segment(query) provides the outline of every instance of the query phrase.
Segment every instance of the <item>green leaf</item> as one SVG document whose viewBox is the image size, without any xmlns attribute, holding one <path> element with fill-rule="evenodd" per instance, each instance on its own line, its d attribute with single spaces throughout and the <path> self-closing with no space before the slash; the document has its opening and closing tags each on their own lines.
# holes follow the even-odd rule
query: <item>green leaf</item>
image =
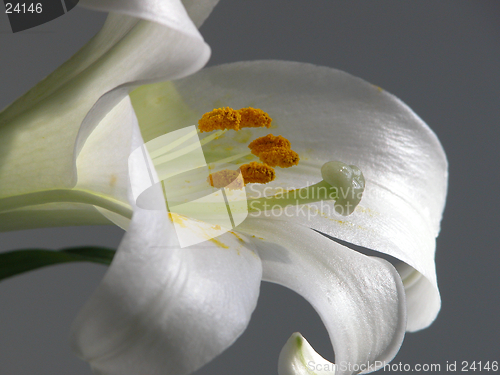
<svg viewBox="0 0 500 375">
<path fill-rule="evenodd" d="M 57 264 L 73 262 L 92 262 L 106 265 L 110 265 L 116 251 L 112 249 L 100 247 L 78 247 L 74 248 L 63 249 L 58 251 L 42 249 L 33 249 L 17 250 L 8 252 L 0 253 L 0 281 L 7 278 L 43 267 Z"/>
</svg>

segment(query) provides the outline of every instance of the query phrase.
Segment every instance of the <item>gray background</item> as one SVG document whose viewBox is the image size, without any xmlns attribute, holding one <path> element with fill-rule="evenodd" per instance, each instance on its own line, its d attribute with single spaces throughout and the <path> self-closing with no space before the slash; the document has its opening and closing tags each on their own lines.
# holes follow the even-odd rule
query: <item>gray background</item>
<svg viewBox="0 0 500 375">
<path fill-rule="evenodd" d="M 440 237 L 437 242 L 437 270 L 443 305 L 435 324 L 423 331 L 407 335 L 395 363 L 412 364 L 441 364 L 443 374 L 446 363 L 457 361 L 459 373 L 461 361 L 500 361 L 499 340 L 498 264 L 500 181 L 499 177 L 500 39 L 500 4 L 499 0 L 483 1 L 442 0 L 438 1 L 358 1 L 290 0 L 268 1 L 222 0 L 201 31 L 214 52 L 209 65 L 242 60 L 263 59 L 296 60 L 334 67 L 363 78 L 395 94 L 412 107 L 438 135 L 447 153 L 450 164 L 450 189 Z M 69 326 L 78 309 L 98 284 L 106 269 L 101 265 L 75 264 L 48 268 L 0 283 L 0 375 L 30 374 L 51 375 L 57 374 L 90 375 L 89 367 L 71 354 L 67 344 Z M 332 351 L 326 332 L 313 309 L 300 297 L 281 287 L 264 283 L 258 307 L 247 331 L 230 349 L 198 373 L 203 374 L 275 374 L 279 350 L 292 332 L 300 330 L 321 354 L 332 360 Z M 101 27 L 105 15 L 77 8 L 68 14 L 48 24 L 14 35 L 10 33 L 4 13 L 0 14 L 0 107 L 4 107 L 69 57 Z M 117 247 L 122 231 L 113 227 L 89 227 L 29 231 L 0 234 L 0 251 L 18 248 L 39 247 L 56 248 L 81 244 L 98 244 Z"/>
</svg>

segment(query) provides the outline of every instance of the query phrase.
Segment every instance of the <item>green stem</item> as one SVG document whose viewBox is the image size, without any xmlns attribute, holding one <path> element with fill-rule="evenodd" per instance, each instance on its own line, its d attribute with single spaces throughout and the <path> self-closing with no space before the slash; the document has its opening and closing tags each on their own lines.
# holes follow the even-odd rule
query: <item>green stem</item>
<svg viewBox="0 0 500 375">
<path fill-rule="evenodd" d="M 0 198 L 0 212 L 9 211 L 26 207 L 58 202 L 59 203 L 82 203 L 97 206 L 131 219 L 133 212 L 132 208 L 128 205 L 111 197 L 101 195 L 88 191 L 73 189 L 55 189 L 53 190 L 42 191 L 3 198 Z"/>
<path fill-rule="evenodd" d="M 26 249 L 0 253 L 0 281 L 26 272 L 53 265 L 74 262 L 90 262 L 109 266 L 115 254 L 116 250 L 100 247 L 76 247 L 57 251 L 42 249 Z"/>
</svg>

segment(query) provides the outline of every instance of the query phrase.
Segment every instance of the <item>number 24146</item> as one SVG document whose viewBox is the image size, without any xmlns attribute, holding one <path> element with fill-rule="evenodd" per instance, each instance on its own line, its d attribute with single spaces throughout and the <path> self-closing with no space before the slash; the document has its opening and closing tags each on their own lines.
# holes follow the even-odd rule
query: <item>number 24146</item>
<svg viewBox="0 0 500 375">
<path fill-rule="evenodd" d="M 6 3 L 6 13 L 42 13 L 42 4 L 40 3 L 22 4 L 17 3 L 15 5 L 11 3 Z"/>
</svg>

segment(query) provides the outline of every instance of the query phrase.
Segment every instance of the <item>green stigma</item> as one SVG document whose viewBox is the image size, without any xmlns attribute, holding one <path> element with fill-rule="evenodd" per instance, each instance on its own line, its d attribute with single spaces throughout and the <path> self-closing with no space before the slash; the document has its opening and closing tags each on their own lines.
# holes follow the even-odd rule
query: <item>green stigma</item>
<svg viewBox="0 0 500 375">
<path fill-rule="evenodd" d="M 356 165 L 348 165 L 339 161 L 331 161 L 324 164 L 321 169 L 321 173 L 324 180 L 326 182 L 337 189 L 337 198 L 335 204 L 335 210 L 340 214 L 346 216 L 351 214 L 359 203 L 362 197 L 365 187 L 365 180 L 362 172 Z"/>
</svg>

